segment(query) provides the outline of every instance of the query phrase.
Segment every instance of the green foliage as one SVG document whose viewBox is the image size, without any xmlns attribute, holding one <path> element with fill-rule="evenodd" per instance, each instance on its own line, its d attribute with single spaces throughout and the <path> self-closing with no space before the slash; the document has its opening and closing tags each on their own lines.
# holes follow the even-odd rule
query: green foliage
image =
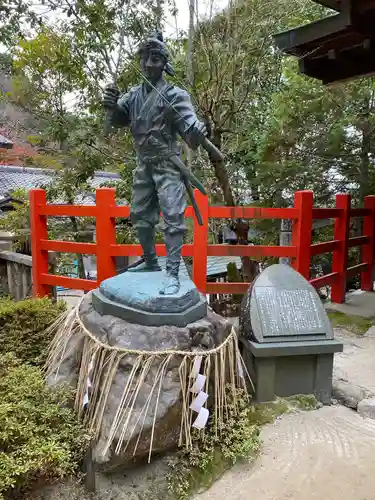
<svg viewBox="0 0 375 500">
<path fill-rule="evenodd" d="M 6 73 L 4 74 L 10 75 L 13 71 L 13 62 L 11 54 L 7 53 L 1 53 L 0 51 L 0 71 Z"/>
<path fill-rule="evenodd" d="M 348 315 L 337 311 L 329 311 L 328 314 L 331 324 L 333 328 L 342 328 L 354 333 L 358 335 L 362 335 L 366 333 L 370 329 L 373 324 L 373 320 L 359 316 L 352 315 Z"/>
<path fill-rule="evenodd" d="M 228 399 L 228 413 L 220 429 L 220 433 L 216 432 L 215 414 L 210 417 L 207 429 L 203 432 L 194 429 L 193 438 L 193 444 L 191 450 L 181 450 L 177 459 L 170 462 L 171 471 L 168 477 L 169 488 L 177 500 L 188 499 L 191 492 L 202 486 L 208 487 L 212 482 L 222 475 L 224 471 L 241 459 L 252 460 L 260 448 L 259 431 L 259 426 L 250 420 L 253 409 L 250 398 L 244 391 L 237 391 L 238 414 L 235 410 L 234 401 Z"/>
<path fill-rule="evenodd" d="M 24 240 L 29 237 L 29 231 L 28 229 L 30 225 L 29 220 L 29 203 L 27 190 L 22 189 L 18 189 L 12 192 L 13 201 L 12 204 L 13 210 L 9 211 L 6 217 L 0 217 L 0 229 L 8 231 L 18 237 L 14 244 L 16 249 L 20 249 Z"/>
<path fill-rule="evenodd" d="M 46 387 L 43 375 L 39 368 L 22 363 L 11 354 L 0 354 L 0 500 L 16 497 L 37 482 L 47 482 L 76 473 L 78 464 L 88 444 L 88 438 L 69 406 L 73 395 L 62 388 L 52 391 Z"/>
<path fill-rule="evenodd" d="M 229 263 L 227 266 L 227 271 L 228 281 L 231 282 L 237 282 L 241 281 L 240 275 L 235 263 Z"/>
<path fill-rule="evenodd" d="M 0 299 L 0 355 L 12 352 L 22 361 L 33 364 L 40 364 L 44 362 L 48 345 L 52 338 L 45 333 L 46 328 L 62 313 L 65 308 L 64 302 L 53 303 L 50 299 L 42 298 L 44 299 L 27 299 L 22 301 L 16 302 L 10 299 Z"/>
<path fill-rule="evenodd" d="M 293 408 L 305 411 L 309 411 L 317 409 L 321 407 L 321 403 L 319 403 L 314 395 L 297 395 L 286 398 L 287 403 Z"/>
<path fill-rule="evenodd" d="M 232 262 L 227 264 L 227 276 L 228 282 L 242 282 L 243 280 L 239 272 L 235 263 Z M 233 298 L 233 302 L 239 304 L 242 302 L 243 296 L 239 294 L 234 294 L 232 298 Z"/>
<path fill-rule="evenodd" d="M 35 26 L 38 22 L 38 17 L 31 8 L 34 0 L 0 0 L 0 44 L 10 50 L 13 50 L 16 45 L 19 38 L 23 38 L 28 28 Z"/>
<path fill-rule="evenodd" d="M 272 402 L 257 404 L 253 406 L 250 416 L 250 422 L 260 425 L 264 425 L 273 423 L 275 419 L 286 413 L 290 412 L 301 411 L 299 410 L 308 411 L 318 409 L 321 405 L 317 400 L 314 395 L 296 395 L 291 397 L 281 398 L 277 398 Z"/>
</svg>

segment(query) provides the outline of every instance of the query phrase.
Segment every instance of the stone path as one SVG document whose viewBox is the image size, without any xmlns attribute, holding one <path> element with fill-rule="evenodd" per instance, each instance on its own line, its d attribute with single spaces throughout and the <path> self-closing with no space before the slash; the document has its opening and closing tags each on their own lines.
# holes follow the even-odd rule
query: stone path
<svg viewBox="0 0 375 500">
<path fill-rule="evenodd" d="M 286 414 L 273 424 L 265 427 L 261 434 L 263 441 L 263 452 L 253 465 L 240 465 L 231 470 L 209 490 L 195 497 L 194 500 L 318 500 L 373 500 L 375 484 L 375 420 L 364 419 L 354 411 L 339 405 L 314 411 Z"/>
<path fill-rule="evenodd" d="M 251 465 L 239 465 L 226 473 L 223 478 L 213 485 L 211 489 L 195 497 L 194 500 L 287 500 L 353 500 L 373 500 L 375 484 L 374 470 L 375 464 L 375 420 L 364 418 L 354 410 L 340 405 L 335 405 L 315 411 L 287 414 L 262 430 L 263 448 L 261 456 Z M 362 338 L 342 329 L 335 329 L 335 337 L 344 343 L 344 352 L 335 356 L 334 371 L 334 396 L 342 403 L 355 409 L 360 401 L 375 395 L 375 325 Z"/>
<path fill-rule="evenodd" d="M 342 341 L 344 345 L 344 352 L 335 355 L 334 368 L 333 395 L 342 403 L 353 408 L 357 408 L 357 404 L 363 399 L 375 395 L 375 327 L 372 327 L 363 337 L 359 337 L 344 330 L 335 329 L 335 338 Z"/>
<path fill-rule="evenodd" d="M 350 315 L 360 316 L 366 318 L 375 319 L 375 294 L 372 292 L 366 292 L 361 290 L 357 290 L 347 294 L 346 293 L 345 302 L 341 304 L 331 303 L 326 303 L 326 311 L 334 311 L 341 312 L 345 314 Z"/>
<path fill-rule="evenodd" d="M 75 307 L 84 294 L 83 291 L 79 290 L 65 290 L 61 292 L 58 292 L 57 297 L 58 300 L 63 300 L 66 302 L 68 309 L 71 309 Z"/>
</svg>

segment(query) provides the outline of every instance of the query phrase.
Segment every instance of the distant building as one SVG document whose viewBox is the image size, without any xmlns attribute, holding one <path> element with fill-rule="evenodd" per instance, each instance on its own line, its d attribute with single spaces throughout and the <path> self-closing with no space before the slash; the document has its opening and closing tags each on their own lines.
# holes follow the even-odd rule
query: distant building
<svg viewBox="0 0 375 500">
<path fill-rule="evenodd" d="M 13 142 L 4 136 L 0 134 L 0 149 L 12 149 L 13 147 Z"/>
<path fill-rule="evenodd" d="M 19 166 L 23 165 L 24 161 L 24 157 L 31 157 L 36 156 L 37 152 L 31 145 L 26 142 L 22 143 L 14 142 L 8 135 L 4 134 L 4 130 L 0 127 L 0 165 L 14 165 Z"/>
<path fill-rule="evenodd" d="M 218 243 L 222 244 L 223 243 L 234 245 L 237 244 L 237 236 L 233 229 L 229 225 L 225 225 L 220 228 L 218 235 Z M 248 233 L 248 242 L 251 243 L 262 237 L 263 233 L 252 228 L 249 228 Z"/>
<path fill-rule="evenodd" d="M 22 203 L 22 201 L 17 199 L 14 194 L 17 190 L 22 189 L 29 191 L 34 188 L 42 188 L 46 187 L 58 177 L 58 173 L 52 170 L 6 165 L 8 166 L 0 165 L 0 216 L 6 216 L 6 213 L 14 209 L 14 203 Z M 98 188 L 110 182 L 115 182 L 120 179 L 120 175 L 116 173 L 104 172 L 96 172 L 93 178 L 88 181 L 88 184 L 94 189 Z M 75 203 L 83 205 L 95 205 L 95 192 L 83 193 L 76 197 Z M 93 257 L 84 257 L 84 262 L 87 274 L 94 268 L 96 271 L 96 263 L 92 264 Z M 27 235 L 25 241 L 22 247 L 22 251 L 30 254 L 29 239 Z M 94 237 L 96 227 L 88 228 L 88 232 L 90 239 Z M 56 200 L 57 203 L 63 203 L 65 200 Z M 72 270 L 73 275 L 77 270 Z"/>
<path fill-rule="evenodd" d="M 12 203 L 17 201 L 12 195 L 16 190 L 23 189 L 28 191 L 34 188 L 42 188 L 47 186 L 57 178 L 59 174 L 53 170 L 15 166 L 9 165 L 0 165 L 0 210 L 4 212 L 12 208 Z M 96 172 L 93 178 L 88 181 L 88 184 L 94 189 L 101 187 L 104 184 L 115 181 L 120 179 L 120 175 L 116 173 L 104 172 Z M 80 204 L 91 205 L 95 204 L 95 192 L 90 193 L 84 193 L 76 198 L 75 203 Z"/>
</svg>

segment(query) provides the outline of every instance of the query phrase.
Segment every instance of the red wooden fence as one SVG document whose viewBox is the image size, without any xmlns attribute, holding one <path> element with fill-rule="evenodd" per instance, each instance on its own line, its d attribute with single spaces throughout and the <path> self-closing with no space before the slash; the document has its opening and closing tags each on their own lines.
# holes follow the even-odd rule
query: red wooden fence
<svg viewBox="0 0 375 500">
<path fill-rule="evenodd" d="M 312 256 L 333 251 L 332 273 L 309 281 L 317 288 L 332 284 L 332 301 L 337 302 L 344 302 L 346 281 L 349 276 L 361 274 L 361 288 L 370 292 L 373 288 L 373 272 L 375 257 L 375 196 L 368 196 L 365 201 L 365 207 L 358 209 L 352 208 L 350 195 L 340 194 L 336 196 L 336 209 L 313 208 L 313 193 L 309 191 L 295 192 L 294 208 L 269 208 L 210 206 L 207 197 L 196 191 L 195 196 L 202 215 L 203 227 L 198 224 L 191 207 L 187 208 L 185 216 L 194 218 L 194 242 L 183 246 L 182 255 L 193 257 L 193 280 L 200 291 L 204 293 L 243 293 L 248 289 L 249 283 L 206 283 L 207 256 L 249 256 L 255 259 L 263 257 L 292 257 L 292 266 L 307 279 L 310 279 L 310 261 Z M 45 191 L 40 189 L 30 190 L 30 206 L 32 241 L 33 271 L 33 296 L 48 296 L 50 286 L 62 286 L 75 289 L 90 290 L 95 288 L 104 280 L 116 274 L 115 256 L 142 256 L 141 245 L 116 244 L 116 232 L 115 221 L 116 217 L 127 218 L 130 214 L 130 206 L 116 206 L 115 197 L 115 190 L 110 188 L 101 188 L 96 191 L 96 206 L 60 205 L 47 204 Z M 293 219 L 292 246 L 261 246 L 208 244 L 208 226 L 209 218 L 246 219 Z M 48 240 L 47 216 L 59 216 L 94 217 L 96 221 L 96 243 L 84 243 Z M 48 251 L 97 254 L 97 281 L 53 275 L 48 273 Z M 334 240 L 322 243 L 311 244 L 313 219 L 335 218 Z M 359 237 L 349 238 L 349 224 L 352 217 L 364 217 L 364 235 Z M 355 246 L 362 246 L 362 264 L 347 268 L 348 249 Z M 166 255 L 165 245 L 157 245 L 157 255 Z"/>
</svg>

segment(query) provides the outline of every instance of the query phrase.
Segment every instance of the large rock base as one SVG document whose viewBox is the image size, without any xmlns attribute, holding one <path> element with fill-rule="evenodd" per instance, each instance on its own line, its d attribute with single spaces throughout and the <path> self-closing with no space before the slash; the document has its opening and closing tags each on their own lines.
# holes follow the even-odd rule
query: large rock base
<svg viewBox="0 0 375 500">
<path fill-rule="evenodd" d="M 147 374 L 141 385 L 133 406 L 125 435 L 121 436 L 124 426 L 118 430 L 109 449 L 105 451 L 111 429 L 132 370 L 138 358 L 138 354 L 125 354 L 120 360 L 106 401 L 101 428 L 93 453 L 94 459 L 100 470 L 106 471 L 147 458 L 152 441 L 153 455 L 177 447 L 180 433 L 181 413 L 182 404 L 179 368 L 182 360 L 182 356 L 172 356 L 167 366 L 159 389 L 154 392 L 144 421 L 142 411 L 155 381 L 161 364 L 165 360 L 165 356 L 155 357 Z M 147 352 L 174 350 L 189 352 L 197 348 L 210 349 L 221 344 L 230 333 L 232 326 L 230 322 L 208 309 L 206 317 L 182 327 L 170 325 L 156 326 L 147 326 L 135 324 L 111 315 L 101 315 L 93 307 L 92 294 L 88 294 L 81 304 L 79 314 L 83 323 L 90 333 L 104 344 L 121 348 L 143 351 L 147 360 Z M 68 381 L 73 385 L 77 385 L 78 373 L 83 350 L 83 339 L 74 338 L 61 365 L 58 380 L 53 375 L 49 381 L 51 385 Z M 128 445 L 126 450 L 116 453 L 115 448 L 120 439 Z M 137 373 L 131 387 L 137 388 L 141 373 Z M 213 399 L 213 394 L 208 395 Z"/>
</svg>

